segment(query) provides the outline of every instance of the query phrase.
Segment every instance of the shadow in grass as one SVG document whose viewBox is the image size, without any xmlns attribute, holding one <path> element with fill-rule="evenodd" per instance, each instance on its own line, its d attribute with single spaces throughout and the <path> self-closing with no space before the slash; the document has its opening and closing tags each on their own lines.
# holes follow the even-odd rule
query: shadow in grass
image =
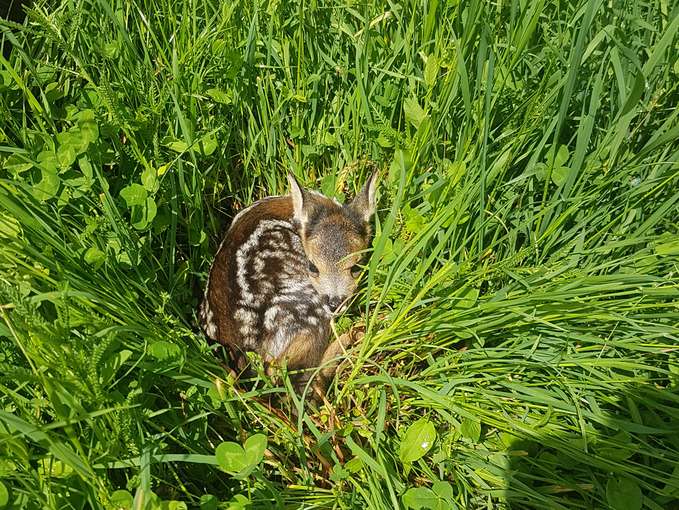
<svg viewBox="0 0 679 510">
<path fill-rule="evenodd" d="M 679 392 L 676 387 L 659 388 L 648 385 L 637 385 L 620 391 L 617 408 L 600 408 L 588 394 L 580 397 L 582 413 L 578 418 L 580 433 L 538 435 L 529 439 L 523 438 L 507 433 L 500 433 L 500 439 L 506 446 L 505 452 L 494 454 L 493 463 L 505 469 L 502 478 L 505 487 L 492 492 L 510 509 L 541 508 L 576 509 L 581 508 L 610 508 L 616 510 L 638 510 L 645 508 L 656 510 L 679 510 Z"/>
<path fill-rule="evenodd" d="M 5 19 L 11 22 L 22 24 L 25 18 L 25 8 L 31 7 L 31 0 L 2 0 L 0 3 L 0 19 Z M 13 45 L 9 40 L 3 41 L 2 50 L 4 58 L 9 60 Z"/>
</svg>

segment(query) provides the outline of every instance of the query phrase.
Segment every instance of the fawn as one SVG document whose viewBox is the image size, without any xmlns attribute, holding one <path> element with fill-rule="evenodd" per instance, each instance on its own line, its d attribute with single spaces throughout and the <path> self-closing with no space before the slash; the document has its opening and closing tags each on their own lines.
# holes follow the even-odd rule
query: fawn
<svg viewBox="0 0 679 510">
<path fill-rule="evenodd" d="M 375 171 L 352 201 L 344 205 L 317 192 L 303 189 L 292 175 L 288 173 L 289 195 L 268 197 L 256 202 L 236 215 L 220 245 L 210 270 L 204 297 L 199 310 L 201 326 L 208 337 L 228 347 L 235 356 L 239 368 L 243 368 L 244 352 L 253 351 L 259 353 L 266 365 L 286 363 L 289 369 L 298 370 L 322 367 L 313 390 L 321 397 L 327 383 L 334 374 L 338 356 L 361 335 L 348 332 L 331 342 L 331 320 L 345 305 L 356 289 L 360 268 L 361 252 L 368 247 L 370 239 L 370 221 L 375 209 L 375 191 L 377 176 Z M 307 370 L 294 378 L 298 391 L 308 381 L 311 374 Z"/>
</svg>

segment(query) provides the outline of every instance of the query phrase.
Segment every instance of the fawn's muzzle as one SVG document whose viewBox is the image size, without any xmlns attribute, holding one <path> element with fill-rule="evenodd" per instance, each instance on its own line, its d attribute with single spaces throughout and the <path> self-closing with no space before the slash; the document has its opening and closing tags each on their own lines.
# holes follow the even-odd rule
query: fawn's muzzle
<svg viewBox="0 0 679 510">
<path fill-rule="evenodd" d="M 331 311 L 337 311 L 344 301 L 345 301 L 346 297 L 340 296 L 329 296 L 325 295 L 325 303 Z"/>
</svg>

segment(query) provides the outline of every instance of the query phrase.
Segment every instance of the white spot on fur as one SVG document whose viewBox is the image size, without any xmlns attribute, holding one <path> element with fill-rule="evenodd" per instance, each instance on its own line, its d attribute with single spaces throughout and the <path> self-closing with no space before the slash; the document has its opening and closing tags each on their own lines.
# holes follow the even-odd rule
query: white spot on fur
<svg viewBox="0 0 679 510">
<path fill-rule="evenodd" d="M 275 326 L 275 321 L 277 316 L 281 311 L 281 307 L 274 305 L 265 312 L 264 319 L 264 327 L 269 330 L 273 330 Z"/>
<path fill-rule="evenodd" d="M 309 294 L 313 292 L 313 288 L 309 282 L 299 278 L 294 278 L 285 278 L 281 280 L 281 294 L 286 295 L 291 295 L 295 296 Z"/>
<path fill-rule="evenodd" d="M 255 272 L 260 273 L 264 270 L 265 266 L 264 258 L 260 256 L 255 259 L 253 264 Z"/>
<path fill-rule="evenodd" d="M 214 320 L 214 314 L 210 307 L 209 301 L 206 297 L 203 301 L 200 308 L 199 313 L 199 317 L 201 324 L 201 326 L 206 334 L 209 338 L 216 339 L 217 333 L 217 325 Z"/>
<path fill-rule="evenodd" d="M 240 291 L 240 301 L 247 305 L 255 307 L 261 306 L 263 297 L 265 297 L 260 295 L 256 296 L 251 288 L 248 278 L 248 272 L 247 267 L 248 261 L 252 259 L 253 252 L 259 248 L 260 240 L 265 232 L 270 231 L 269 234 L 277 228 L 291 229 L 292 227 L 289 222 L 281 220 L 264 220 L 259 222 L 256 228 L 242 245 L 238 249 L 236 253 L 237 281 Z M 247 210 L 245 210 L 238 214 L 241 214 Z M 262 268 L 258 272 L 264 269 Z"/>
<path fill-rule="evenodd" d="M 206 298 L 202 303 L 199 315 L 202 327 L 207 336 L 213 339 L 215 339 L 217 335 L 217 326 L 214 320 L 214 314 L 210 307 L 209 302 Z"/>
<path fill-rule="evenodd" d="M 279 358 L 284 351 L 288 348 L 290 341 L 290 335 L 287 328 L 280 327 L 276 332 L 271 341 L 268 349 L 269 353 L 273 359 Z"/>
<path fill-rule="evenodd" d="M 239 308 L 235 311 L 234 318 L 241 322 L 245 325 L 249 327 L 254 327 L 257 322 L 257 315 L 254 311 L 243 308 Z"/>
</svg>

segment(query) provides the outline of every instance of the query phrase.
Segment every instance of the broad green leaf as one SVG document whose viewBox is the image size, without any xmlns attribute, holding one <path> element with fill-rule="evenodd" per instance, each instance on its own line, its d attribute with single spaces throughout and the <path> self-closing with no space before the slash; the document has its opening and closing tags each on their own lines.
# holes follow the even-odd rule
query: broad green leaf
<svg viewBox="0 0 679 510">
<path fill-rule="evenodd" d="M 192 226 L 189 231 L 189 241 L 192 246 L 197 246 L 203 243 L 207 238 L 207 234 L 203 229 L 196 226 Z"/>
<path fill-rule="evenodd" d="M 35 198 L 41 201 L 48 200 L 56 195 L 60 187 L 61 181 L 58 175 L 49 171 L 41 170 L 41 179 L 32 189 L 32 193 Z"/>
<path fill-rule="evenodd" d="M 151 491 L 144 491 L 140 492 L 141 487 L 138 487 L 137 492 L 133 505 L 135 510 L 141 509 L 148 510 L 164 510 L 162 506 L 162 501 L 158 495 Z"/>
<path fill-rule="evenodd" d="M 85 138 L 78 127 L 73 127 L 68 130 L 58 133 L 56 137 L 58 144 L 57 156 L 60 162 L 65 160 L 66 156 L 60 156 L 59 152 L 71 150 L 77 155 L 86 151 L 89 145 L 89 140 Z M 66 166 L 62 162 L 62 167 Z"/>
<path fill-rule="evenodd" d="M 181 501 L 163 501 L 160 506 L 162 510 L 187 510 L 187 506 L 185 502 Z"/>
<path fill-rule="evenodd" d="M 112 59 L 116 59 L 118 56 L 119 50 L 117 41 L 113 41 L 104 44 L 100 50 L 105 58 Z"/>
<path fill-rule="evenodd" d="M 443 499 L 452 501 L 454 498 L 454 492 L 453 488 L 449 482 L 440 480 L 436 480 L 432 485 L 431 489 L 438 497 Z"/>
<path fill-rule="evenodd" d="M 17 464 L 11 460 L 0 459 L 0 479 L 6 478 L 9 475 L 17 470 Z M 0 328 L 0 336 L 4 336 L 10 338 L 11 333 L 8 329 L 6 330 Z"/>
<path fill-rule="evenodd" d="M 83 156 L 78 159 L 78 165 L 82 173 L 86 178 L 91 179 L 93 178 L 93 169 L 91 164 L 87 156 Z"/>
<path fill-rule="evenodd" d="M 114 510 L 131 510 L 133 505 L 133 497 L 131 493 L 126 490 L 117 490 L 111 494 L 111 504 Z"/>
<path fill-rule="evenodd" d="M 146 200 L 146 222 L 151 223 L 158 213 L 158 205 L 157 207 L 156 202 L 153 198 L 149 197 Z"/>
<path fill-rule="evenodd" d="M 177 344 L 162 340 L 158 340 L 149 345 L 148 352 L 151 356 L 160 361 L 176 360 L 182 357 L 182 350 Z"/>
<path fill-rule="evenodd" d="M 141 179 L 142 184 L 145 189 L 150 193 L 154 193 L 158 190 L 159 184 L 157 176 L 157 172 L 153 167 L 148 167 L 142 172 Z"/>
<path fill-rule="evenodd" d="M 292 124 L 289 129 L 289 134 L 291 138 L 296 139 L 302 138 L 305 134 L 305 131 L 303 127 L 297 124 Z"/>
<path fill-rule="evenodd" d="M 409 488 L 403 496 L 403 502 L 406 508 L 415 509 L 431 509 L 438 510 L 439 506 L 439 499 L 437 496 L 431 489 L 423 487 Z"/>
<path fill-rule="evenodd" d="M 320 188 L 322 193 L 327 196 L 330 197 L 334 196 L 335 192 L 335 188 L 336 176 L 331 172 L 324 176 L 321 180 L 321 184 Z"/>
<path fill-rule="evenodd" d="M 537 163 L 534 168 L 534 174 L 538 180 L 543 181 L 545 180 L 546 176 L 547 169 L 547 165 L 543 163 Z"/>
<path fill-rule="evenodd" d="M 403 208 L 403 213 L 405 217 L 405 226 L 408 231 L 412 233 L 418 233 L 424 228 L 426 223 L 424 218 L 420 212 L 416 209 L 407 206 Z"/>
<path fill-rule="evenodd" d="M 480 421 L 469 418 L 464 418 L 461 423 L 460 432 L 462 436 L 468 439 L 474 443 L 478 443 L 480 438 L 481 432 L 481 425 Z"/>
<path fill-rule="evenodd" d="M 609 439 L 610 442 L 604 446 L 595 445 L 596 453 L 600 456 L 608 459 L 621 461 L 630 457 L 636 452 L 637 448 L 632 442 L 632 437 L 627 431 L 620 431 Z"/>
<path fill-rule="evenodd" d="M 244 444 L 245 459 L 248 464 L 256 466 L 262 461 L 267 445 L 267 437 L 263 434 L 254 434 L 247 439 Z"/>
<path fill-rule="evenodd" d="M 206 91 L 207 95 L 211 97 L 215 102 L 223 104 L 231 104 L 233 100 L 230 92 L 226 92 L 220 89 L 215 88 L 211 88 Z"/>
<path fill-rule="evenodd" d="M 100 250 L 96 247 L 92 246 L 85 252 L 84 257 L 84 261 L 89 264 L 97 268 L 102 266 L 106 259 L 105 253 Z"/>
<path fill-rule="evenodd" d="M 404 463 L 411 463 L 423 457 L 432 447 L 437 435 L 434 425 L 426 418 L 421 418 L 409 426 L 401 442 L 399 456 L 400 460 Z"/>
<path fill-rule="evenodd" d="M 212 154 L 216 149 L 218 145 L 216 138 L 212 135 L 203 138 L 196 144 L 201 151 L 202 154 L 208 156 Z"/>
<path fill-rule="evenodd" d="M 49 102 L 53 103 L 64 96 L 64 92 L 57 82 L 51 82 L 45 86 L 44 91 L 45 96 Z"/>
<path fill-rule="evenodd" d="M 236 494 L 232 499 L 227 502 L 226 510 L 248 510 L 251 506 L 252 501 L 245 496 L 241 494 Z"/>
<path fill-rule="evenodd" d="M 142 230 L 148 227 L 152 222 L 156 216 L 157 212 L 157 206 L 155 201 L 152 197 L 148 197 L 144 206 L 134 207 L 133 212 L 132 224 L 136 229 Z"/>
<path fill-rule="evenodd" d="M 188 148 L 189 147 L 187 143 L 181 140 L 174 140 L 176 141 L 171 141 L 165 144 L 165 146 L 172 150 L 176 152 L 181 153 L 185 152 Z"/>
<path fill-rule="evenodd" d="M 405 100 L 403 105 L 406 121 L 413 125 L 415 128 L 419 128 L 420 124 L 427 118 L 427 115 L 420 105 L 417 99 L 413 97 L 410 97 Z"/>
<path fill-rule="evenodd" d="M 17 177 L 28 170 L 35 165 L 31 162 L 26 160 L 17 154 L 13 154 L 7 158 L 2 166 L 2 168 L 8 171 Z"/>
<path fill-rule="evenodd" d="M 237 473 L 247 468 L 249 465 L 245 457 L 245 451 L 239 444 L 232 442 L 223 442 L 216 448 L 215 453 L 216 459 L 220 467 L 225 471 L 231 473 Z"/>
<path fill-rule="evenodd" d="M 613 510 L 640 510 L 642 507 L 642 493 L 638 484 L 632 479 L 621 476 L 617 476 L 609 479 L 606 486 L 606 497 L 609 504 Z"/>
<path fill-rule="evenodd" d="M 430 55 L 427 59 L 424 70 L 424 81 L 428 88 L 432 88 L 436 83 L 438 76 L 440 66 L 439 63 L 439 59 L 434 55 Z"/>
<path fill-rule="evenodd" d="M 88 144 L 96 141 L 99 136 L 99 130 L 94 111 L 88 109 L 81 112 L 77 115 L 79 129 L 84 142 Z"/>
<path fill-rule="evenodd" d="M 352 473 L 356 473 L 360 471 L 363 467 L 363 461 L 358 457 L 354 457 L 348 461 L 344 466 L 344 467 L 348 472 Z"/>
<path fill-rule="evenodd" d="M 219 500 L 214 496 L 209 494 L 205 494 L 200 497 L 199 503 L 200 507 L 199 505 L 200 510 L 218 510 Z"/>
<path fill-rule="evenodd" d="M 562 166 L 569 160 L 570 154 L 568 147 L 565 145 L 561 145 L 558 149 L 556 155 L 554 159 L 554 166 L 557 167 Z M 551 163 L 551 159 L 547 162 Z"/>
<path fill-rule="evenodd" d="M 551 178 L 555 185 L 562 186 L 567 180 L 570 173 L 570 167 L 559 166 L 552 169 Z"/>
<path fill-rule="evenodd" d="M 337 147 L 338 145 L 338 140 L 336 135 L 332 133 L 328 132 L 325 132 L 322 139 L 322 143 L 327 146 L 333 147 Z"/>
<path fill-rule="evenodd" d="M 330 480 L 334 482 L 338 482 L 347 479 L 351 474 L 340 464 L 335 464 L 332 469 L 330 475 Z"/>
<path fill-rule="evenodd" d="M 134 206 L 145 205 L 148 193 L 146 189 L 141 185 L 136 183 L 132 183 L 121 190 L 120 193 L 121 198 L 126 202 L 126 206 L 130 208 Z"/>
<path fill-rule="evenodd" d="M 43 170 L 55 174 L 59 171 L 59 162 L 55 152 L 50 150 L 46 150 L 39 153 L 37 158 L 38 166 Z"/>
</svg>

